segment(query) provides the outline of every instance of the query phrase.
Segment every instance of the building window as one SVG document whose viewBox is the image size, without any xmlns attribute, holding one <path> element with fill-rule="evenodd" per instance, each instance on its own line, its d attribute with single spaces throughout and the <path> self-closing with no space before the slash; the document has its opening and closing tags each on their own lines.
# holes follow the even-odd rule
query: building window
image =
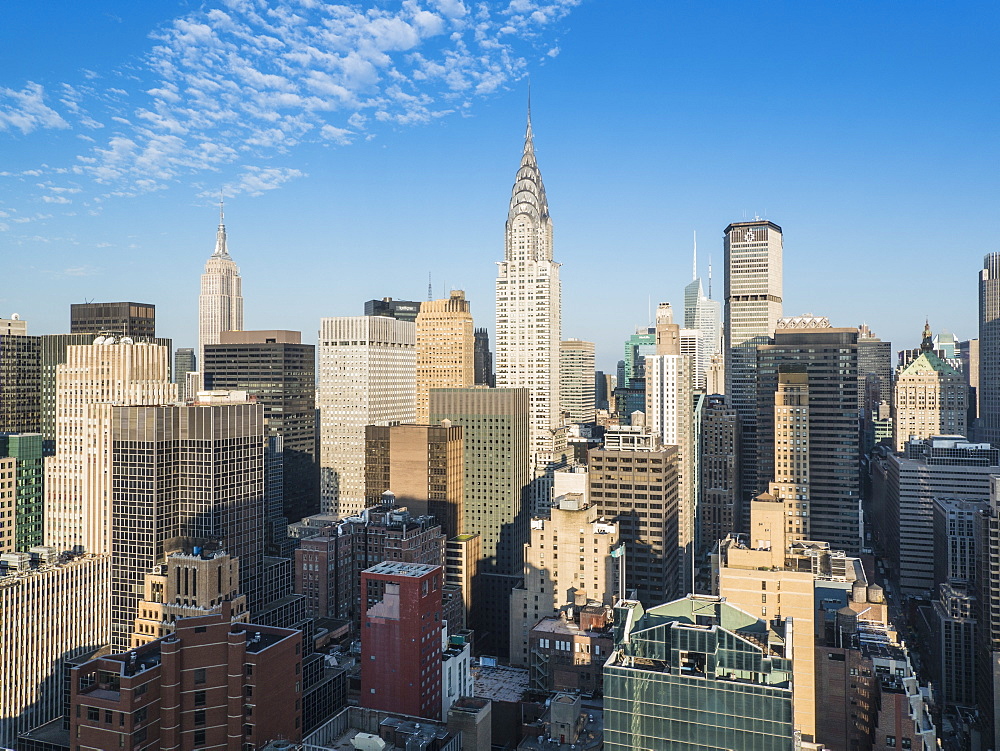
<svg viewBox="0 0 1000 751">
<path fill-rule="evenodd" d="M 196 668 L 194 671 L 194 684 L 198 685 L 206 683 L 206 668 Z"/>
<path fill-rule="evenodd" d="M 204 745 L 206 741 L 206 731 L 203 729 L 194 731 L 194 745 Z"/>
<path fill-rule="evenodd" d="M 96 722 L 100 720 L 100 712 L 98 708 L 92 707 L 87 707 L 87 717 L 88 721 L 94 721 Z"/>
<path fill-rule="evenodd" d="M 205 706 L 206 702 L 206 691 L 200 690 L 195 692 L 194 697 L 194 707 L 201 707 Z"/>
<path fill-rule="evenodd" d="M 206 710 L 196 710 L 194 713 L 194 724 L 197 726 L 201 726 L 205 725 L 206 721 Z"/>
</svg>

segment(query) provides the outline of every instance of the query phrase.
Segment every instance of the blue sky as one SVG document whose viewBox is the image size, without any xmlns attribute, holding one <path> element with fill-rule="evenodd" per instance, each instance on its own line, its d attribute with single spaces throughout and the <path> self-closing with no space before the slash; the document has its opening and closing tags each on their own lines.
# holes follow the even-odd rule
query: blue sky
<svg viewBox="0 0 1000 751">
<path fill-rule="evenodd" d="M 627 334 L 646 321 L 650 301 L 680 302 L 690 275 L 691 232 L 697 230 L 702 275 L 712 255 L 715 298 L 723 296 L 722 233 L 727 223 L 760 214 L 785 230 L 785 313 L 829 315 L 835 325 L 867 324 L 900 347 L 916 345 L 924 319 L 963 338 L 976 335 L 977 273 L 984 253 L 998 249 L 999 6 L 987 3 L 679 2 L 603 0 L 418 0 L 333 4 L 312 0 L 215 0 L 201 4 L 161 0 L 140 3 L 52 0 L 43 19 L 35 3 L 8 2 L 0 34 L 0 316 L 20 312 L 34 334 L 65 332 L 70 302 L 133 299 L 157 304 L 158 330 L 181 346 L 195 345 L 198 278 L 214 243 L 217 193 L 224 189 L 231 252 L 243 270 L 247 328 L 297 328 L 312 342 L 322 316 L 361 314 L 363 300 L 385 296 L 424 300 L 430 271 L 436 289 L 465 288 L 478 324 L 493 327 L 494 263 L 502 257 L 507 202 L 522 143 L 527 78 L 531 79 L 536 146 L 555 224 L 556 258 L 563 263 L 563 334 L 597 342 L 599 367 L 612 368 Z"/>
</svg>

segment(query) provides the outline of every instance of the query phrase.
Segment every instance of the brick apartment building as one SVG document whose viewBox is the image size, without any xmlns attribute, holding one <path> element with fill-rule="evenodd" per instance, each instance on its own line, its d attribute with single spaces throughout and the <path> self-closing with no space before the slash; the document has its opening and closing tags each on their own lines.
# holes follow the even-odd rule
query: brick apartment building
<svg viewBox="0 0 1000 751">
<path fill-rule="evenodd" d="M 222 613 L 179 620 L 174 633 L 124 653 L 97 658 L 71 669 L 70 740 L 76 751 L 135 750 L 151 747 L 181 751 L 208 748 L 230 751 L 253 751 L 276 739 L 299 741 L 302 736 L 302 637 L 300 631 L 233 622 L 226 602 Z"/>
</svg>

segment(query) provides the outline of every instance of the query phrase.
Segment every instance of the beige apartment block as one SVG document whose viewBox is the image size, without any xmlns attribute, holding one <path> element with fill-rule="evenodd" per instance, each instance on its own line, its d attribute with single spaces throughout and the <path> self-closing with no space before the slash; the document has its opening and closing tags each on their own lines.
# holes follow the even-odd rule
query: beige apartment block
<svg viewBox="0 0 1000 751">
<path fill-rule="evenodd" d="M 466 613 L 465 622 L 470 623 L 472 608 L 477 596 L 479 562 L 482 556 L 482 538 L 480 534 L 471 534 L 465 533 L 446 541 L 445 558 L 445 576 L 446 586 L 458 587 L 461 591 Z"/>
<path fill-rule="evenodd" d="M 531 520 L 531 541 L 524 546 L 524 586 L 513 590 L 510 603 L 511 614 L 510 653 L 511 664 L 524 667 L 529 664 L 528 645 L 531 628 L 540 620 L 568 607 L 581 607 L 591 604 L 613 605 L 619 595 L 618 560 L 610 555 L 619 543 L 617 524 L 609 523 L 602 518 L 596 505 L 587 504 L 581 494 L 570 494 L 559 498 L 550 511 L 550 519 L 539 518 Z"/>
<path fill-rule="evenodd" d="M 801 372 L 779 372 L 774 409 L 774 481 L 770 483 L 769 492 L 773 497 L 784 502 L 786 511 L 786 529 L 791 539 L 810 539 L 809 458 L 809 394 L 808 375 L 803 368 Z"/>
<path fill-rule="evenodd" d="M 453 290 L 448 298 L 421 303 L 419 312 L 416 317 L 416 356 L 417 390 L 416 423 L 426 425 L 429 421 L 429 393 L 431 388 L 467 388 L 473 386 L 475 381 L 474 360 L 475 342 L 473 321 L 469 304 L 462 290 Z"/>
<path fill-rule="evenodd" d="M 56 367 L 56 454 L 45 461 L 45 543 L 62 551 L 110 553 L 110 494 L 111 414 L 114 406 L 167 404 L 177 401 L 177 386 L 169 381 L 170 348 L 153 344 L 133 343 L 131 339 L 99 336 L 89 345 L 67 346 L 65 363 Z"/>
<path fill-rule="evenodd" d="M 178 552 L 168 556 L 165 562 L 156 566 L 143 580 L 143 599 L 139 602 L 130 646 L 134 648 L 155 640 L 173 632 L 175 621 L 180 618 L 195 617 L 223 612 L 223 603 L 229 603 L 232 621 L 248 622 L 249 616 L 246 596 L 239 593 L 239 562 L 222 550 L 209 552 L 189 553 Z"/>
<path fill-rule="evenodd" d="M 110 556 L 83 556 L 60 564 L 55 549 L 35 548 L 30 553 L 16 554 L 21 560 L 17 567 L 8 566 L 6 575 L 0 576 L 0 696 L 0 748 L 15 748 L 16 736 L 60 716 L 64 712 L 63 672 L 67 662 L 91 653 L 108 642 L 110 605 Z"/>
<path fill-rule="evenodd" d="M 793 706 L 795 726 L 805 742 L 824 741 L 816 736 L 817 701 L 823 700 L 816 694 L 816 640 L 826 626 L 817 617 L 817 588 L 843 589 L 850 597 L 856 587 L 867 587 L 867 581 L 860 560 L 833 549 L 825 542 L 794 539 L 787 532 L 785 502 L 768 494 L 762 494 L 751 502 L 750 531 L 746 537 L 733 535 L 722 541 L 714 557 L 715 593 L 737 607 L 764 620 L 792 619 Z"/>
</svg>

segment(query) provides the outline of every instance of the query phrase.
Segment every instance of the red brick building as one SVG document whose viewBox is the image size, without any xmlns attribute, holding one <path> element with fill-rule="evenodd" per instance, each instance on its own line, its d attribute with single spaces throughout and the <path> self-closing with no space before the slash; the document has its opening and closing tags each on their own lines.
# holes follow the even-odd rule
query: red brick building
<svg viewBox="0 0 1000 751">
<path fill-rule="evenodd" d="M 437 720 L 441 719 L 442 590 L 444 571 L 440 565 L 387 562 L 366 569 L 361 576 L 362 601 L 364 605 L 362 640 L 361 703 L 363 707 Z"/>
<path fill-rule="evenodd" d="M 178 620 L 174 633 L 122 654 L 100 657 L 72 669 L 71 678 L 70 738 L 75 751 L 159 749 L 163 751 L 185 751 L 206 748 L 234 751 L 253 751 L 276 739 L 300 740 L 302 732 L 301 631 L 230 622 L 227 602 L 223 613 Z"/>
</svg>

